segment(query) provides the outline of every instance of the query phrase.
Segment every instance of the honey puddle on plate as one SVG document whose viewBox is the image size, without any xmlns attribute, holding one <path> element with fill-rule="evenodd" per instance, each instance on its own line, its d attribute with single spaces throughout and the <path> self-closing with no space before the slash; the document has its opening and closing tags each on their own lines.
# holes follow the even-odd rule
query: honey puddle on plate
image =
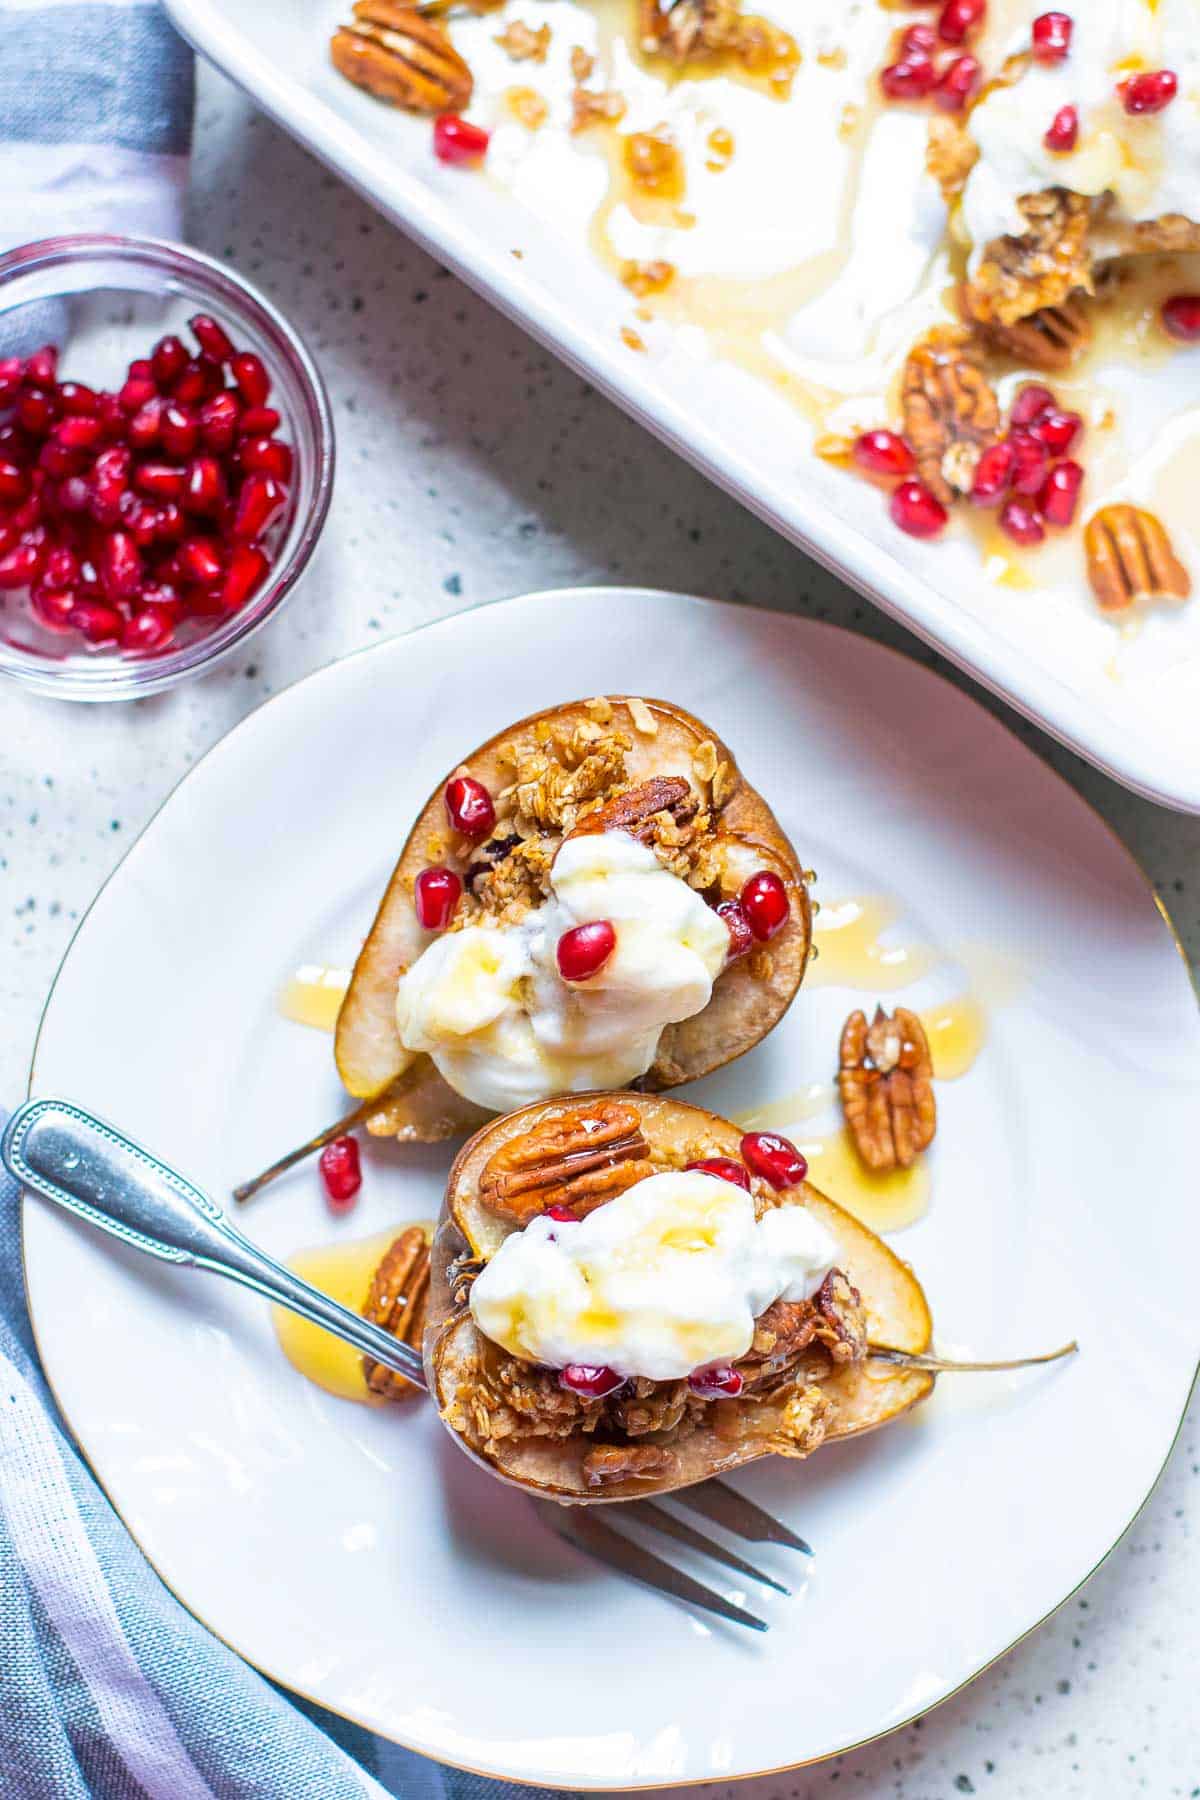
<svg viewBox="0 0 1200 1800">
<path fill-rule="evenodd" d="M 883 897 L 862 897 L 822 903 L 814 922 L 814 941 L 819 955 L 806 976 L 808 986 L 842 986 L 874 992 L 895 991 L 921 979 L 939 960 L 933 948 L 922 944 L 883 942 L 883 934 L 896 922 L 900 909 L 896 903 Z"/>
<path fill-rule="evenodd" d="M 328 1032 L 334 1031 L 339 1010 L 351 977 L 349 970 L 308 963 L 300 967 L 281 991 L 278 1003 L 280 1013 L 291 1021 Z"/>
<path fill-rule="evenodd" d="M 315 1385 L 339 1397 L 369 1404 L 378 1403 L 366 1387 L 360 1351 L 284 1308 L 272 1307 L 272 1319 L 280 1347 L 293 1367 Z M 368 1237 L 337 1244 L 328 1244 L 300 1251 L 286 1261 L 293 1272 L 351 1310 L 360 1311 L 368 1293 L 375 1270 L 403 1226 L 398 1225 Z"/>
</svg>

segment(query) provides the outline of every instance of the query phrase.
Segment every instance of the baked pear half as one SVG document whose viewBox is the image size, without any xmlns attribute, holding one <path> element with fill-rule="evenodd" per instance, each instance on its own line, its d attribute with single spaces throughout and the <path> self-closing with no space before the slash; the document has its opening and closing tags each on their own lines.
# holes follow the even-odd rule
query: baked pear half
<svg viewBox="0 0 1200 1800">
<path fill-rule="evenodd" d="M 355 966 L 336 1026 L 335 1059 L 346 1089 L 361 1102 L 380 1101 L 366 1121 L 374 1134 L 427 1142 L 475 1130 L 487 1118 L 556 1093 L 625 1086 L 660 1091 L 697 1078 L 747 1052 L 777 1024 L 801 985 L 811 948 L 811 909 L 804 870 L 768 804 L 741 774 L 729 747 L 701 721 L 670 702 L 620 696 L 568 702 L 514 724 L 471 753 L 431 794 L 408 836 Z M 610 893 L 616 913 L 608 961 L 593 969 L 607 921 L 594 916 Z M 563 960 L 567 935 L 581 955 Z M 631 1025 L 621 1042 L 622 1007 Z"/>
<path fill-rule="evenodd" d="M 921 1285 L 882 1240 L 804 1180 L 793 1146 L 772 1134 L 748 1134 L 707 1110 L 665 1097 L 618 1091 L 537 1104 L 486 1126 L 466 1144 L 453 1165 L 433 1248 L 423 1351 L 429 1388 L 447 1428 L 467 1454 L 509 1484 L 566 1502 L 610 1502 L 671 1492 L 774 1454 L 802 1458 L 823 1444 L 871 1431 L 900 1416 L 931 1393 L 934 1375 L 872 1355 L 873 1345 L 919 1356 L 929 1348 L 932 1321 Z M 556 1367 L 522 1357 L 480 1329 L 477 1312 L 519 1336 L 539 1319 L 553 1334 L 570 1314 L 569 1329 L 610 1345 L 623 1329 L 632 1356 L 705 1355 L 723 1300 L 711 1280 L 706 1234 L 730 1250 L 716 1274 L 746 1267 L 748 1233 L 769 1234 L 778 1254 L 787 1241 L 794 1271 L 807 1234 L 821 1246 L 806 1296 L 776 1298 L 754 1317 L 750 1348 L 684 1375 L 653 1379 L 602 1368 Z M 596 1239 L 601 1220 L 637 1210 L 642 1211 L 621 1242 L 592 1249 L 582 1313 L 567 1284 L 545 1306 L 546 1272 L 576 1230 Z M 486 1272 L 515 1233 L 543 1258 L 529 1283 L 516 1271 L 486 1308 L 479 1304 Z M 627 1324 L 603 1316 L 615 1293 L 634 1296 Z M 649 1293 L 664 1310 L 663 1331 L 636 1315 Z M 694 1282 L 687 1259 L 699 1255 Z"/>
</svg>

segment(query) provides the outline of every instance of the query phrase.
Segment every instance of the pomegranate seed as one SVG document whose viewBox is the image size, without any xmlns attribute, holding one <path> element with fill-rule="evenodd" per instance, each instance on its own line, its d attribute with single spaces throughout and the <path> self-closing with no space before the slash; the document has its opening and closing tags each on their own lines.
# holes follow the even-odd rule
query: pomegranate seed
<svg viewBox="0 0 1200 1800">
<path fill-rule="evenodd" d="M 448 782 L 444 791 L 444 802 L 451 827 L 471 840 L 480 840 L 489 834 L 495 821 L 495 809 L 489 792 L 480 782 L 469 776 L 456 776 Z"/>
<path fill-rule="evenodd" d="M 1014 458 L 1011 443 L 1002 439 L 984 450 L 977 465 L 969 497 L 976 506 L 988 506 L 997 502 L 1006 494 L 1010 485 Z"/>
<path fill-rule="evenodd" d="M 122 615 L 116 607 L 97 600 L 81 599 L 76 601 L 69 615 L 69 623 L 81 632 L 87 641 L 94 644 L 119 641 L 124 622 Z"/>
<path fill-rule="evenodd" d="M 148 461 L 140 464 L 134 471 L 133 484 L 138 491 L 156 498 L 178 499 L 183 496 L 185 484 L 185 471 L 176 465 Z"/>
<path fill-rule="evenodd" d="M 415 908 L 419 922 L 426 931 L 443 931 L 453 916 L 462 893 L 462 879 L 452 870 L 442 865 L 423 869 L 416 879 L 414 890 Z"/>
<path fill-rule="evenodd" d="M 200 410 L 198 417 L 200 437 L 208 449 L 225 452 L 231 449 L 236 441 L 238 422 L 241 410 L 236 397 L 230 392 L 224 392 L 205 401 Z"/>
<path fill-rule="evenodd" d="M 238 423 L 239 436 L 271 436 L 281 425 L 281 415 L 273 407 L 256 406 L 245 409 Z"/>
<path fill-rule="evenodd" d="M 932 56 L 937 47 L 938 40 L 936 31 L 931 25 L 924 23 L 915 23 L 902 32 L 899 42 L 900 59 L 914 55 L 921 56 Z"/>
<path fill-rule="evenodd" d="M 120 648 L 134 652 L 150 653 L 164 650 L 173 641 L 174 617 L 171 609 L 151 602 L 123 623 L 120 639 Z"/>
<path fill-rule="evenodd" d="M 156 542 L 159 518 L 159 508 L 145 500 L 138 499 L 126 515 L 124 523 L 140 550 L 144 549 Z"/>
<path fill-rule="evenodd" d="M 71 615 L 77 604 L 76 594 L 71 590 L 57 590 L 44 586 L 38 586 L 31 591 L 30 602 L 34 614 L 44 626 L 57 633 L 71 630 Z"/>
<path fill-rule="evenodd" d="M 1200 342 L 1200 294 L 1179 294 L 1171 297 L 1163 304 L 1161 311 L 1162 326 L 1170 336 L 1181 342 Z"/>
<path fill-rule="evenodd" d="M 587 1399 L 602 1399 L 618 1391 L 626 1385 L 626 1380 L 610 1367 L 599 1365 L 571 1364 L 565 1367 L 559 1374 L 560 1385 L 565 1389 Z"/>
<path fill-rule="evenodd" d="M 166 403 L 161 396 L 156 395 L 137 411 L 129 421 L 126 434 L 130 446 L 143 451 L 152 447 L 158 442 L 161 418 Z"/>
<path fill-rule="evenodd" d="M 223 570 L 221 558 L 215 545 L 208 539 L 194 537 L 186 539 L 180 546 L 178 553 L 180 570 L 188 581 L 197 586 L 209 587 L 221 577 Z"/>
<path fill-rule="evenodd" d="M 564 933 L 556 944 L 556 960 L 561 977 L 568 982 L 580 982 L 591 978 L 606 964 L 616 948 L 616 933 L 612 924 L 605 919 L 582 924 Z"/>
<path fill-rule="evenodd" d="M 54 401 L 49 394 L 39 389 L 29 389 L 21 394 L 17 404 L 17 417 L 21 426 L 34 437 L 43 438 L 49 431 L 55 420 L 57 409 Z"/>
<path fill-rule="evenodd" d="M 745 1135 L 741 1142 L 741 1156 L 751 1171 L 777 1189 L 786 1189 L 805 1181 L 808 1170 L 807 1160 L 791 1141 L 781 1135 L 770 1132 L 752 1132 Z"/>
<path fill-rule="evenodd" d="M 1001 511 L 999 522 L 1001 529 L 1016 542 L 1025 547 L 1032 547 L 1042 542 L 1045 536 L 1045 528 L 1036 508 L 1027 501 L 1015 498 L 1009 500 Z"/>
<path fill-rule="evenodd" d="M 729 934 L 730 942 L 726 960 L 731 962 L 749 953 L 754 947 L 754 933 L 738 899 L 731 899 L 720 904 L 714 909 L 725 923 Z"/>
<path fill-rule="evenodd" d="M 71 476 L 62 482 L 58 491 L 58 504 L 61 511 L 66 514 L 79 514 L 88 509 L 91 491 L 87 482 L 80 476 Z"/>
<path fill-rule="evenodd" d="M 74 550 L 66 545 L 58 545 L 48 551 L 44 561 L 43 580 L 48 588 L 59 590 L 74 588 L 79 581 L 80 571 L 79 559 Z"/>
<path fill-rule="evenodd" d="M 0 459 L 0 503 L 6 506 L 20 504 L 29 493 L 29 479 L 25 471 L 15 463 L 5 459 Z"/>
<path fill-rule="evenodd" d="M 127 429 L 125 413 L 116 394 L 100 393 L 98 397 L 97 412 L 104 426 L 107 439 L 113 443 L 119 443 L 124 441 Z"/>
<path fill-rule="evenodd" d="M 156 508 L 157 518 L 155 530 L 156 540 L 160 542 L 178 542 L 183 536 L 187 527 L 185 517 L 182 510 L 176 503 L 170 501 Z"/>
<path fill-rule="evenodd" d="M 86 466 L 88 458 L 86 450 L 70 448 L 58 442 L 52 437 L 44 443 L 38 457 L 37 467 L 46 475 L 59 479 L 81 472 Z"/>
<path fill-rule="evenodd" d="M 234 354 L 234 346 L 224 329 L 211 315 L 198 314 L 189 319 L 189 325 L 203 352 L 220 364 L 228 363 Z"/>
<path fill-rule="evenodd" d="M 291 478 L 293 467 L 293 453 L 290 446 L 274 438 L 260 436 L 243 439 L 238 455 L 239 467 L 248 472 L 260 472 L 271 476 L 286 484 Z"/>
<path fill-rule="evenodd" d="M 347 1211 L 361 1187 L 362 1181 L 358 1143 L 354 1137 L 348 1135 L 337 1138 L 323 1148 L 319 1160 L 319 1167 L 329 1206 L 335 1212 Z"/>
<path fill-rule="evenodd" d="M 270 390 L 270 380 L 261 358 L 251 352 L 241 352 L 232 357 L 231 372 L 244 400 L 249 407 L 265 406 Z"/>
<path fill-rule="evenodd" d="M 239 493 L 231 531 L 233 537 L 245 541 L 259 539 L 270 520 L 286 500 L 286 489 L 271 476 L 253 472 L 248 476 Z"/>
<path fill-rule="evenodd" d="M 943 42 L 956 45 L 963 43 L 981 27 L 986 14 L 986 0 L 946 0 L 938 20 L 937 33 Z"/>
<path fill-rule="evenodd" d="M 33 492 L 11 515 L 8 522 L 20 532 L 26 532 L 40 525 L 41 517 L 41 500 L 38 492 Z M 31 472 L 31 482 L 39 472 L 35 470 Z"/>
<path fill-rule="evenodd" d="M 580 1222 L 578 1216 L 566 1206 L 560 1204 L 556 1204 L 545 1208 L 541 1216 L 558 1223 L 569 1222 L 573 1223 Z"/>
<path fill-rule="evenodd" d="M 1046 65 L 1052 65 L 1062 62 L 1069 53 L 1073 31 L 1073 19 L 1061 11 L 1050 11 L 1035 18 L 1032 27 L 1032 50 L 1035 60 Z"/>
<path fill-rule="evenodd" d="M 1078 413 L 1051 408 L 1039 417 L 1030 428 L 1032 435 L 1038 439 L 1053 457 L 1066 456 L 1076 447 L 1083 433 L 1084 421 Z"/>
<path fill-rule="evenodd" d="M 915 469 L 915 461 L 912 452 L 904 438 L 891 430 L 879 429 L 861 434 L 854 442 L 852 454 L 855 462 L 863 469 L 871 473 L 896 478 L 911 475 Z"/>
<path fill-rule="evenodd" d="M 112 530 L 104 540 L 100 552 L 100 574 L 105 596 L 111 601 L 133 599 L 139 592 L 142 578 L 142 564 L 140 555 L 131 535 L 123 530 Z"/>
<path fill-rule="evenodd" d="M 97 413 L 99 401 L 94 389 L 73 381 L 58 384 L 57 395 L 60 411 L 71 416 L 91 416 Z"/>
<path fill-rule="evenodd" d="M 24 365 L 21 359 L 16 356 L 0 357 L 0 404 L 6 403 L 16 395 L 23 377 Z"/>
<path fill-rule="evenodd" d="M 118 393 L 118 403 L 123 413 L 133 415 L 157 396 L 156 385 L 151 377 L 130 375 L 126 380 Z"/>
<path fill-rule="evenodd" d="M 970 55 L 963 55 L 952 60 L 944 70 L 933 92 L 934 103 L 942 110 L 951 113 L 963 110 L 980 85 L 982 77 L 981 65 L 976 58 Z"/>
<path fill-rule="evenodd" d="M 43 560 L 43 551 L 41 545 L 29 543 L 19 543 L 0 558 L 0 591 L 14 591 L 32 585 L 40 573 Z"/>
<path fill-rule="evenodd" d="M 1068 153 L 1076 148 L 1079 128 L 1078 111 L 1074 105 L 1068 104 L 1060 108 L 1055 114 L 1050 126 L 1044 135 L 1043 141 L 1047 149 L 1057 153 Z"/>
<path fill-rule="evenodd" d="M 748 879 L 741 889 L 738 901 L 756 939 L 762 942 L 768 941 L 784 926 L 790 914 L 790 903 L 785 884 L 778 874 L 769 870 L 760 870 Z"/>
<path fill-rule="evenodd" d="M 138 604 L 142 606 L 155 605 L 175 624 L 182 608 L 177 590 L 168 582 L 148 582 L 143 585 L 141 597 Z"/>
<path fill-rule="evenodd" d="M 180 404 L 188 407 L 201 405 L 208 396 L 208 385 L 198 359 L 190 359 L 172 387 L 172 397 Z"/>
<path fill-rule="evenodd" d="M 741 1373 L 729 1365 L 712 1365 L 692 1372 L 688 1377 L 689 1389 L 699 1397 L 716 1400 L 737 1398 L 742 1392 L 744 1383 Z"/>
<path fill-rule="evenodd" d="M 491 135 L 484 129 L 453 114 L 444 114 L 435 119 L 433 130 L 433 148 L 438 160 L 451 165 L 475 164 L 486 155 Z"/>
<path fill-rule="evenodd" d="M 1020 428 L 1011 432 L 1010 441 L 1013 452 L 1011 487 L 1017 495 L 1033 496 L 1040 492 L 1049 464 L 1049 454 L 1045 446 L 1033 433 L 1032 428 Z"/>
<path fill-rule="evenodd" d="M 922 481 L 910 480 L 900 484 L 892 495 L 889 510 L 893 522 L 905 532 L 919 538 L 935 537 L 944 529 L 948 521 L 948 511 Z"/>
<path fill-rule="evenodd" d="M 162 338 L 153 349 L 150 360 L 153 377 L 159 388 L 168 390 L 178 378 L 189 362 L 189 352 L 178 336 L 170 335 Z"/>
<path fill-rule="evenodd" d="M 1054 395 L 1046 386 L 1029 382 L 1020 388 L 1011 407 L 1010 418 L 1013 426 L 1022 427 L 1030 425 L 1056 404 Z"/>
<path fill-rule="evenodd" d="M 1163 110 L 1177 95 L 1178 83 L 1175 73 L 1169 70 L 1161 70 L 1133 75 L 1118 83 L 1118 90 L 1126 113 L 1135 116 L 1155 114 Z"/>
<path fill-rule="evenodd" d="M 160 417 L 159 435 L 163 447 L 169 455 L 182 458 L 190 455 L 195 449 L 199 435 L 199 426 L 196 418 L 191 411 L 177 400 L 173 400 L 163 407 Z"/>
<path fill-rule="evenodd" d="M 269 560 L 258 545 L 234 544 L 220 595 L 222 607 L 228 611 L 237 611 L 261 585 L 269 570 Z"/>
<path fill-rule="evenodd" d="M 748 1172 L 742 1165 L 730 1158 L 715 1157 L 691 1162 L 685 1165 L 685 1171 L 701 1172 L 731 1183 L 748 1192 L 750 1188 L 750 1177 Z"/>
<path fill-rule="evenodd" d="M 937 79 L 936 69 L 929 56 L 912 54 L 881 70 L 880 81 L 883 92 L 888 99 L 902 101 L 923 99 L 930 93 Z"/>
<path fill-rule="evenodd" d="M 57 347 L 47 344 L 35 351 L 27 358 L 24 369 L 25 380 L 31 385 L 44 388 L 50 388 L 55 384 L 57 376 L 58 352 Z"/>
<path fill-rule="evenodd" d="M 223 469 L 213 456 L 206 455 L 193 458 L 186 470 L 183 504 L 187 511 L 204 516 L 210 516 L 219 512 L 227 500 L 227 488 Z M 235 523 L 235 534 L 249 539 L 259 536 L 259 531 L 239 532 Z M 242 505 L 239 501 L 239 518 Z"/>
<path fill-rule="evenodd" d="M 1078 462 L 1066 459 L 1052 469 L 1039 497 L 1039 508 L 1047 524 L 1062 529 L 1070 526 L 1073 521 L 1084 476 L 1084 470 Z"/>
<path fill-rule="evenodd" d="M 53 429 L 53 440 L 67 450 L 85 450 L 94 448 L 104 435 L 101 421 L 93 415 L 75 415 L 60 419 Z"/>
</svg>

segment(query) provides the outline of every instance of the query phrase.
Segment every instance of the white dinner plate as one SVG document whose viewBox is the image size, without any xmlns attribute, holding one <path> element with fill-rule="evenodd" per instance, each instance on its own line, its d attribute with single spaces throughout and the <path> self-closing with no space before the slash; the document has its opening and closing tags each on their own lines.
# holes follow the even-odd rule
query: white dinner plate
<svg viewBox="0 0 1200 1800">
<path fill-rule="evenodd" d="M 1117 840 L 1071 789 L 970 699 L 899 655 L 826 625 L 638 589 L 534 595 L 462 614 L 333 664 L 266 703 L 208 754 L 167 801 L 85 916 L 50 996 L 35 1056 L 31 1091 L 76 1099 L 142 1140 L 218 1197 L 343 1106 L 326 1037 L 280 1016 L 276 992 L 297 964 L 350 962 L 413 814 L 444 771 L 504 723 L 579 693 L 625 690 L 673 698 L 724 734 L 820 879 L 826 975 L 838 969 L 838 903 L 881 895 L 893 905 L 878 980 L 901 981 L 906 947 L 915 981 L 883 996 L 921 1007 L 971 993 L 987 1013 L 986 1043 L 967 1076 L 941 1085 L 929 1213 L 893 1240 L 927 1285 L 941 1344 L 985 1356 L 1046 1349 L 1076 1335 L 1082 1353 L 1045 1371 L 943 1379 L 929 1405 L 866 1441 L 747 1471 L 738 1481 L 814 1544 L 814 1561 L 761 1552 L 795 1597 L 753 1593 L 772 1628 L 761 1641 L 693 1614 L 593 1566 L 544 1530 L 524 1500 L 466 1461 L 426 1407 L 371 1410 L 319 1392 L 282 1360 L 265 1307 L 238 1289 L 146 1261 L 32 1200 L 23 1221 L 29 1294 L 41 1355 L 64 1412 L 110 1496 L 159 1573 L 199 1618 L 270 1676 L 395 1740 L 486 1773 L 589 1790 L 729 1778 L 819 1759 L 900 1724 L 955 1690 L 1057 1606 L 1109 1550 L 1145 1500 L 1177 1431 L 1197 1362 L 1192 1270 L 1200 1251 L 1191 1169 L 1200 1085 L 1200 1023 L 1184 963 L 1145 879 Z M 372 1147 L 357 1212 L 331 1220 L 311 1163 L 282 1180 L 243 1214 L 246 1229 L 276 1255 L 435 1212 L 450 1152 Z M 722 1112 L 804 1110 L 789 1098 L 830 1077 L 840 1020 L 875 994 L 818 980 L 766 1043 L 692 1092 Z"/>
<path fill-rule="evenodd" d="M 779 0 L 767 10 L 796 34 L 805 56 L 787 109 L 726 78 L 684 78 L 667 91 L 623 54 L 616 85 L 632 98 L 621 128 L 652 128 L 664 117 L 681 133 L 734 123 L 737 150 L 730 173 L 706 176 L 702 152 L 689 170 L 688 200 L 707 181 L 723 275 L 783 279 L 804 262 L 834 261 L 840 272 L 816 314 L 768 329 L 769 356 L 745 326 L 740 349 L 763 368 L 751 373 L 711 347 L 697 328 L 640 322 L 630 293 L 591 249 L 591 225 L 604 196 L 606 164 L 592 137 L 570 135 L 567 60 L 572 45 L 598 46 L 613 22 L 633 16 L 634 0 L 521 0 L 475 21 L 457 11 L 453 29 L 479 78 L 472 115 L 496 130 L 482 177 L 434 160 L 430 121 L 397 112 L 353 87 L 330 67 L 328 38 L 352 8 L 343 0 L 165 0 L 176 27 L 276 120 L 419 242 L 756 513 L 1115 778 L 1171 806 L 1200 812 L 1200 772 L 1195 723 L 1200 701 L 1200 604 L 1152 608 L 1143 622 L 1121 628 L 1100 615 L 1085 587 L 1082 543 L 1050 545 L 1010 576 L 994 545 L 985 554 L 961 526 L 932 546 L 903 537 L 889 522 L 880 492 L 816 458 L 811 427 L 784 390 L 791 370 L 841 390 L 845 370 L 874 367 L 861 336 L 864 316 L 884 341 L 914 341 L 927 317 L 913 297 L 941 236 L 940 201 L 923 176 L 926 112 L 893 106 L 873 134 L 861 178 L 840 124 L 874 82 L 896 17 L 870 0 Z M 1152 341 L 1102 358 L 1086 394 L 1066 389 L 1095 425 L 1081 453 L 1089 468 L 1088 509 L 1112 497 L 1164 510 L 1181 552 L 1200 578 L 1200 522 L 1189 500 L 1200 468 L 1200 415 L 1195 406 L 1200 349 L 1167 355 Z M 621 213 L 611 228 L 624 257 L 695 260 L 702 231 L 642 232 Z M 509 63 L 494 39 L 508 17 L 551 27 L 548 61 Z M 538 89 L 552 105 L 548 125 L 532 137 L 507 114 L 503 95 L 516 85 Z M 1128 488 L 1097 479 L 1097 464 L 1122 432 L 1138 471 Z M 883 423 L 883 392 L 863 423 Z M 1009 0 L 1010 10 L 1034 12 L 1032 0 Z M 632 327 L 645 351 L 621 336 Z"/>
</svg>

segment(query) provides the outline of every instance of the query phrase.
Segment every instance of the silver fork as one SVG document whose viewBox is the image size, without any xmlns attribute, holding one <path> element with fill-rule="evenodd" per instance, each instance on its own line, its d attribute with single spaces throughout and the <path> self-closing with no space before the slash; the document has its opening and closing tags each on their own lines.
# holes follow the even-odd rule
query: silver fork
<svg viewBox="0 0 1200 1800">
<path fill-rule="evenodd" d="M 420 1354 L 320 1292 L 245 1238 L 215 1201 L 138 1144 L 78 1106 L 62 1100 L 29 1100 L 12 1115 L 0 1140 L 0 1160 L 19 1184 L 154 1258 L 224 1276 L 331 1332 L 422 1388 L 426 1385 Z M 544 1523 L 573 1545 L 641 1584 L 752 1629 L 766 1631 L 767 1623 L 625 1536 L 608 1519 L 617 1512 L 685 1548 L 785 1596 L 787 1587 L 657 1502 L 646 1499 L 597 1508 L 532 1502 Z M 811 1555 L 810 1547 L 790 1529 L 724 1483 L 716 1480 L 677 1492 L 671 1500 L 750 1543 L 775 1543 Z"/>
</svg>

